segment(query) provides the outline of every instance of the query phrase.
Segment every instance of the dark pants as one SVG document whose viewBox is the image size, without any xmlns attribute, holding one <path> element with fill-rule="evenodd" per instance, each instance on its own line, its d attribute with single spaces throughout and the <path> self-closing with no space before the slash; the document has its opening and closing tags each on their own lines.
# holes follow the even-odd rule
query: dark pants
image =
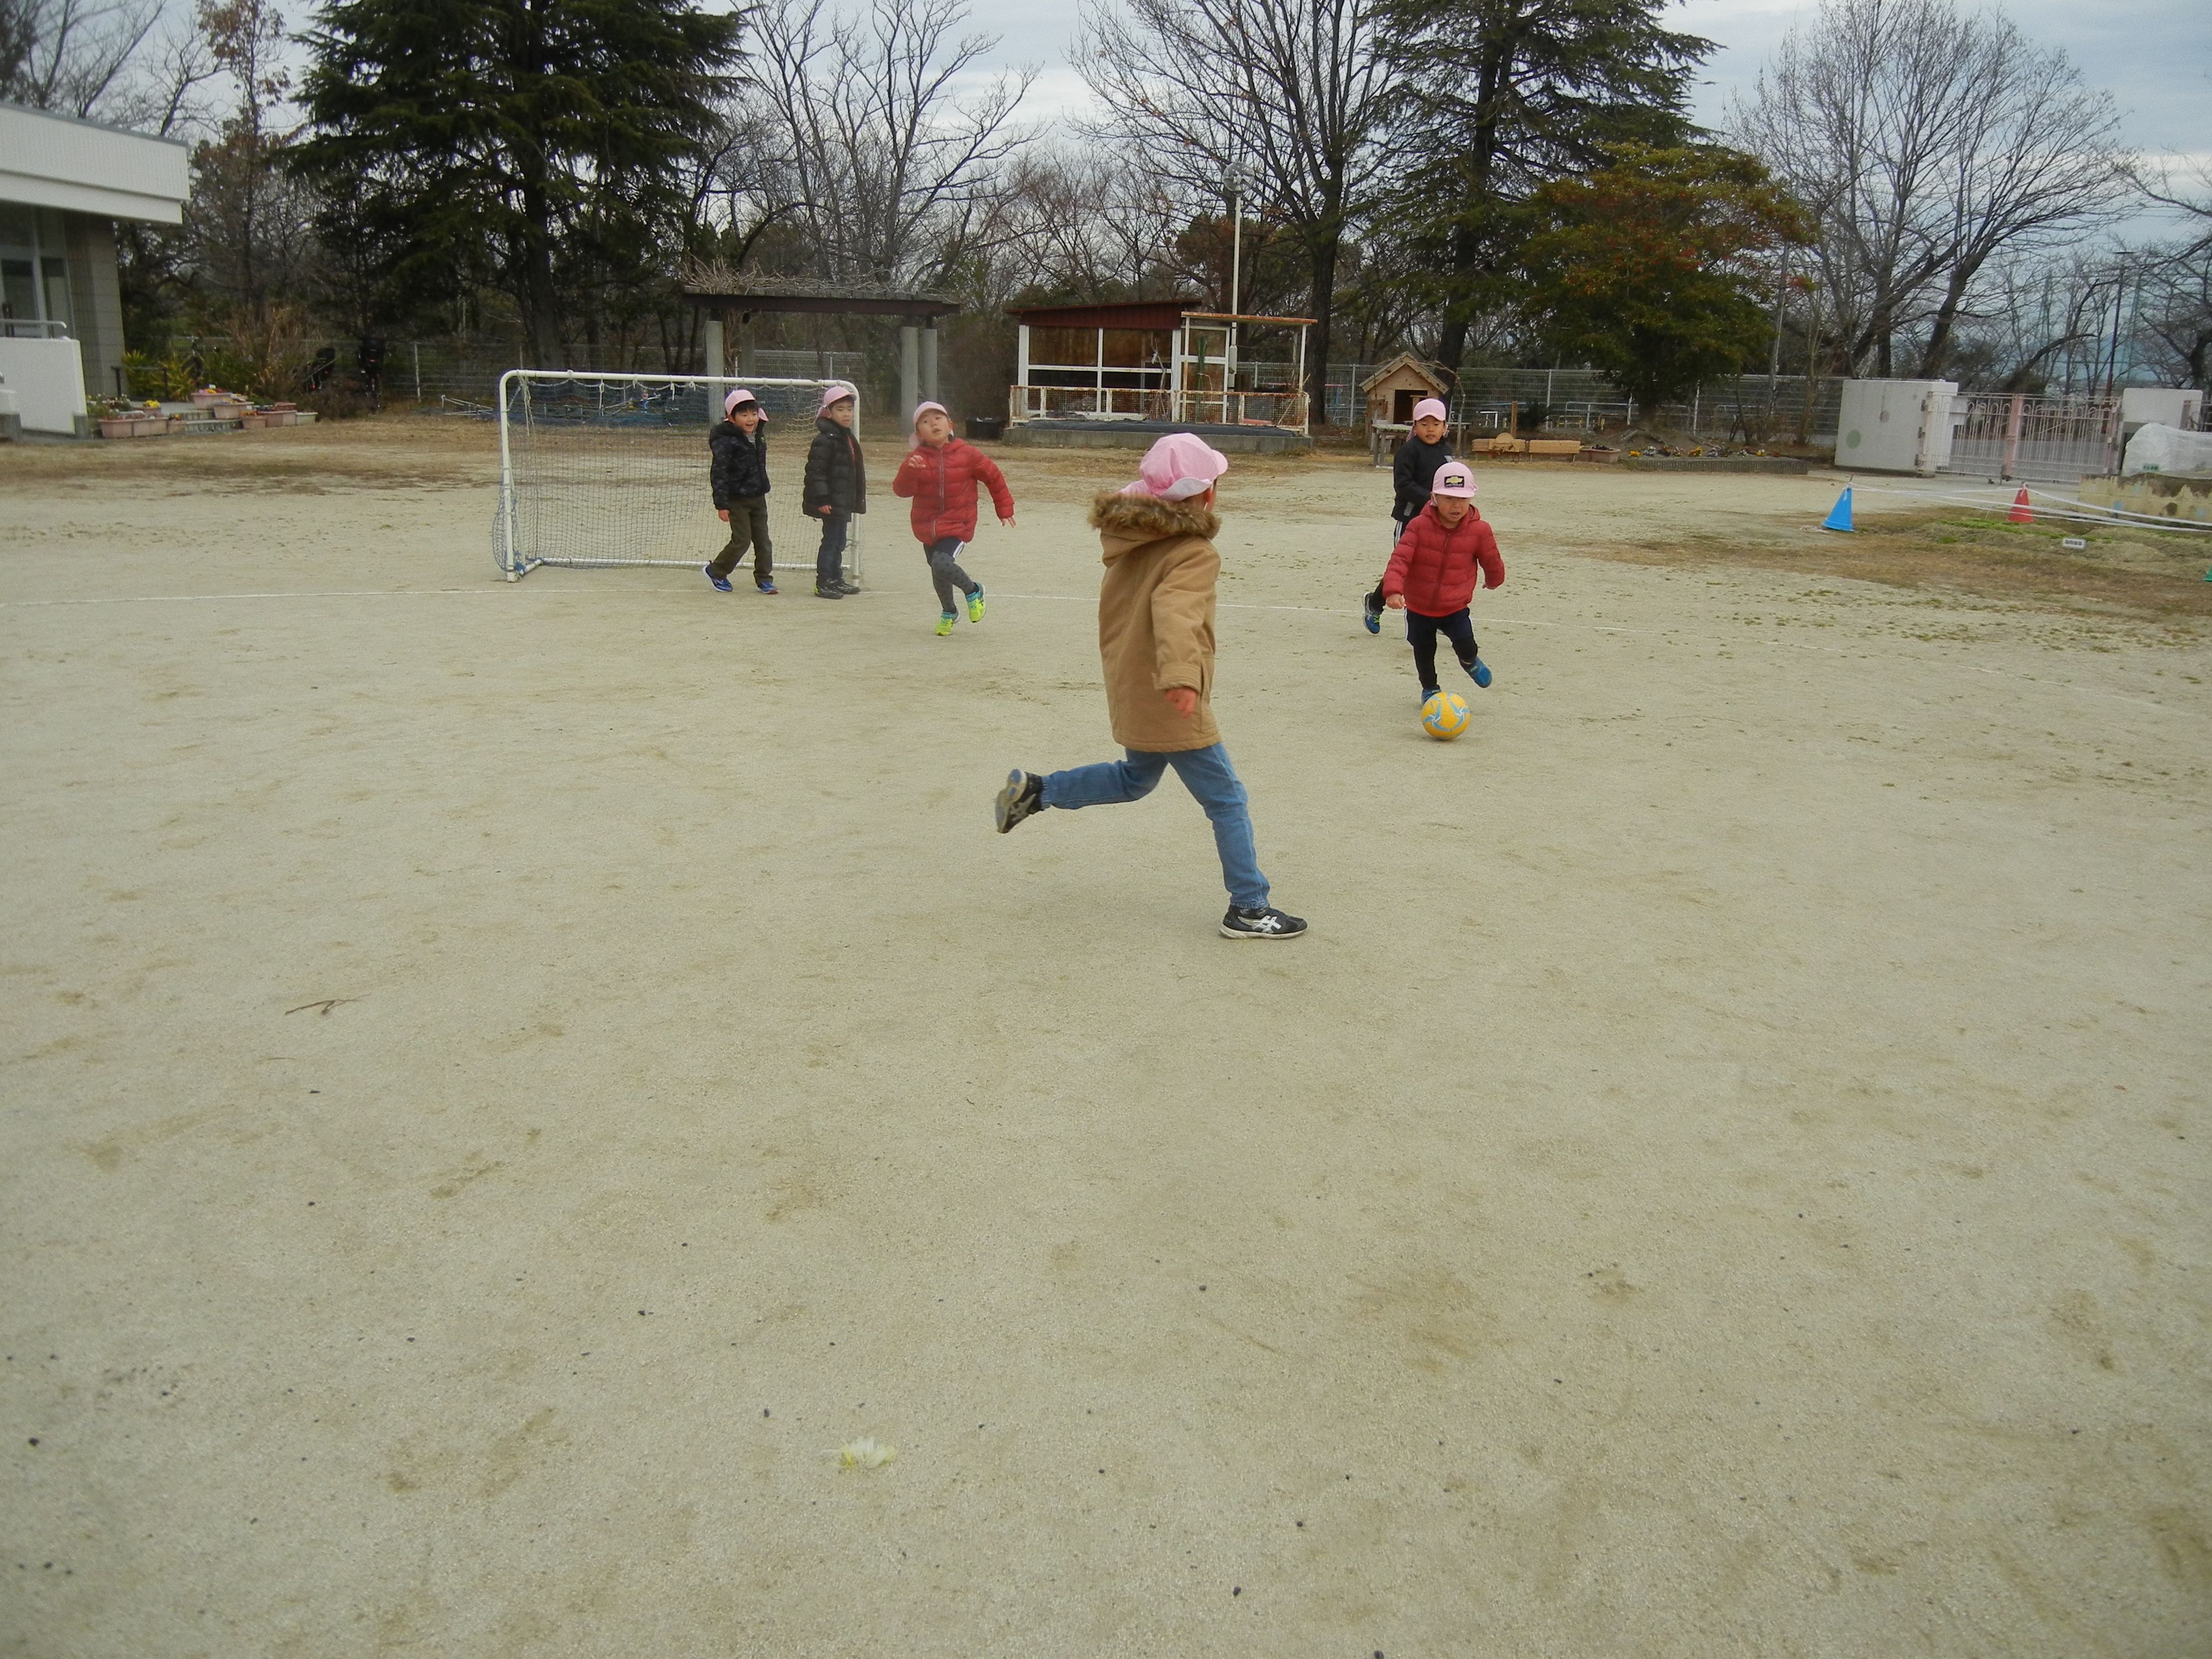
<svg viewBox="0 0 2212 1659">
<path fill-rule="evenodd" d="M 832 587 L 842 580 L 842 556 L 848 544 L 850 514 L 835 512 L 823 519 L 822 537 L 817 561 L 817 587 Z"/>
<path fill-rule="evenodd" d="M 1431 617 L 1408 610 L 1407 613 L 1407 636 L 1413 649 L 1424 696 L 1439 690 L 1436 667 L 1436 646 L 1439 633 L 1450 641 L 1463 669 L 1471 670 L 1478 654 L 1478 645 L 1472 630 L 1469 610 L 1463 608 L 1445 617 Z"/>
<path fill-rule="evenodd" d="M 1379 613 L 1385 606 L 1382 580 L 1378 578 L 1378 582 L 1366 597 L 1366 607 L 1370 611 Z M 1392 520 L 1393 529 L 1391 550 L 1394 554 L 1398 540 L 1402 538 L 1407 520 L 1399 520 L 1394 517 Z"/>
<path fill-rule="evenodd" d="M 729 539 L 726 546 L 708 568 L 714 574 L 727 579 L 750 548 L 754 556 L 754 577 L 757 583 L 769 581 L 774 566 L 767 500 L 763 495 L 735 499 L 729 503 Z"/>
<path fill-rule="evenodd" d="M 944 614 L 957 615 L 963 598 L 975 592 L 978 586 L 956 561 L 965 544 L 957 537 L 946 537 L 925 544 L 923 550 Z"/>
</svg>

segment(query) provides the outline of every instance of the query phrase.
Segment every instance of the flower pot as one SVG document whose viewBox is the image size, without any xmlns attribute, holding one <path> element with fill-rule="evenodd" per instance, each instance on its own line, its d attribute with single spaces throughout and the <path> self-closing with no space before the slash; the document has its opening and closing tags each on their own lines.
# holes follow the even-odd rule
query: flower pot
<svg viewBox="0 0 2212 1659">
<path fill-rule="evenodd" d="M 131 416 L 102 416 L 99 421 L 100 434 L 105 439 L 118 439 L 134 435 L 137 422 Z"/>
</svg>

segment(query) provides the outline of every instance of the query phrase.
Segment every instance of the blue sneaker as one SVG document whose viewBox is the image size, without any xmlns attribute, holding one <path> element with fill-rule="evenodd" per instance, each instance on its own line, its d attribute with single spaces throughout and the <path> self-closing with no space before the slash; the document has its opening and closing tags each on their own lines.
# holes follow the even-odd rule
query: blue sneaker
<svg viewBox="0 0 2212 1659">
<path fill-rule="evenodd" d="M 757 592 L 763 594 L 772 596 L 777 594 L 778 590 L 772 578 L 758 580 L 756 584 Z"/>
<path fill-rule="evenodd" d="M 716 591 L 724 593 L 733 592 L 732 585 L 726 577 L 715 573 L 710 565 L 701 568 Z"/>
<path fill-rule="evenodd" d="M 1478 688 L 1486 689 L 1492 684 L 1493 677 L 1490 667 L 1481 660 L 1478 655 L 1467 669 Z"/>
<path fill-rule="evenodd" d="M 1367 630 L 1371 635 L 1380 635 L 1381 611 L 1375 605 L 1371 594 L 1363 600 L 1363 621 Z"/>
</svg>

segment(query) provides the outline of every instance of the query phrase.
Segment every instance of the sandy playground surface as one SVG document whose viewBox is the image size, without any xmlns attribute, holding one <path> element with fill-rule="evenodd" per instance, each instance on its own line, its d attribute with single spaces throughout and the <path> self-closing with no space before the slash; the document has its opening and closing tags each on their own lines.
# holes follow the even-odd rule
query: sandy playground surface
<svg viewBox="0 0 2212 1659">
<path fill-rule="evenodd" d="M 1406 646 L 1359 630 L 1350 602 L 1377 568 L 1385 477 L 1352 460 L 1240 465 L 1227 484 L 1219 707 L 1279 902 L 1315 922 L 1294 945 L 1231 945 L 1205 821 L 1181 791 L 992 834 L 987 804 L 1003 771 L 1106 757 L 1083 500 L 1123 459 L 1006 453 L 1023 523 L 975 550 L 990 616 L 940 641 L 921 562 L 880 501 L 860 599 L 717 598 L 695 574 L 556 571 L 491 579 L 488 434 L 400 421 L 191 441 L 0 452 L 0 812 L 3 821 L 0 1653 L 33 1655 L 1559 1656 L 2198 1656 L 2212 1649 L 2206 1007 L 2212 955 L 2212 695 L 2203 549 L 1984 531 L 1924 511 L 1851 543 L 1814 534 L 1833 481 L 1485 471 L 1511 580 L 1477 615 L 1498 682 L 1455 745 L 1419 735 Z M 841 1470 L 836 1449 L 864 1435 L 897 1447 L 887 1468 Z"/>
</svg>

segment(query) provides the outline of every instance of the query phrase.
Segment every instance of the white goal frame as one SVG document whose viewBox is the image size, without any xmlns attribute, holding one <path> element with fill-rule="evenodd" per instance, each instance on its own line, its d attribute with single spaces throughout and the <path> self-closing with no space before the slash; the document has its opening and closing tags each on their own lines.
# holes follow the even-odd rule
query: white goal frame
<svg viewBox="0 0 2212 1659">
<path fill-rule="evenodd" d="M 720 398 L 739 385 L 750 389 L 844 387 L 854 399 L 854 438 L 860 439 L 862 401 L 858 387 L 841 376 L 784 377 L 664 374 L 641 371 L 556 370 L 514 368 L 503 372 L 496 387 L 500 447 L 500 491 L 494 526 L 495 559 L 505 580 L 513 583 L 540 566 L 588 568 L 644 567 L 696 569 L 702 561 L 696 558 L 631 557 L 614 556 L 544 556 L 525 553 L 520 547 L 520 526 L 511 418 L 512 387 L 530 382 L 599 382 L 612 386 L 697 386 L 706 388 L 706 409 L 718 410 Z M 857 580 L 860 571 L 862 519 L 857 514 L 848 521 L 845 566 Z M 708 459 L 703 440 L 720 414 L 702 424 L 699 488 L 706 487 Z"/>
</svg>

